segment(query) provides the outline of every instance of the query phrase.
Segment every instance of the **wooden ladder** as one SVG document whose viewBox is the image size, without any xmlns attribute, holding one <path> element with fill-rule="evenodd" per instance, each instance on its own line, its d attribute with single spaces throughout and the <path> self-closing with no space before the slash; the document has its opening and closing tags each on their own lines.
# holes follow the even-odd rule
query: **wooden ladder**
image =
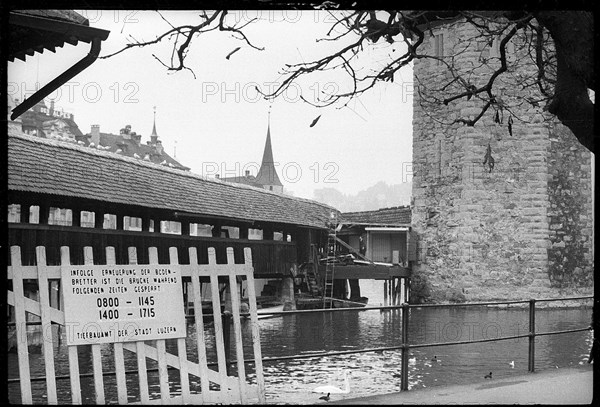
<svg viewBox="0 0 600 407">
<path fill-rule="evenodd" d="M 333 293 L 335 270 L 336 255 L 337 251 L 336 249 L 337 241 L 337 216 L 332 212 L 331 221 L 329 225 L 329 229 L 326 256 L 326 263 L 325 274 L 323 280 L 323 308 L 332 308 L 333 306 Z M 327 307 L 327 301 L 329 306 Z"/>
</svg>

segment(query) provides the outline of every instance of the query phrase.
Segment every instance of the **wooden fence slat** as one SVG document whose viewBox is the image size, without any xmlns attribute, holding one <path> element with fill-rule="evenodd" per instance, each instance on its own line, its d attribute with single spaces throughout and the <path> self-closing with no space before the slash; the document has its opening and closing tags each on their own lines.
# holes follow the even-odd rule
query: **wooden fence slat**
<svg viewBox="0 0 600 407">
<path fill-rule="evenodd" d="M 148 384 L 147 375 L 147 367 L 146 362 L 145 343 L 142 341 L 136 341 L 135 346 L 137 358 L 138 366 L 138 371 L 140 391 L 140 398 L 141 404 L 148 404 L 150 401 Z"/>
<path fill-rule="evenodd" d="M 96 395 L 96 404 L 106 404 L 105 397 L 102 364 L 101 345 L 97 344 L 93 344 L 91 349 L 92 351 L 93 373 L 94 375 L 94 384 Z"/>
<path fill-rule="evenodd" d="M 181 365 L 181 360 L 176 356 L 170 353 L 165 354 L 166 365 L 179 369 Z M 146 344 L 145 345 L 145 349 L 146 357 L 154 360 L 158 360 L 158 353 L 156 347 Z M 188 370 L 190 374 L 200 377 L 200 372 L 198 364 L 188 361 L 187 362 Z M 209 380 L 212 382 L 219 383 L 220 379 L 219 373 L 209 369 Z M 136 344 L 131 342 L 124 342 L 124 349 L 132 352 L 136 352 Z M 228 378 L 224 385 L 226 388 L 232 388 L 237 385 L 237 380 L 233 380 Z"/>
<path fill-rule="evenodd" d="M 15 314 L 17 347 L 17 351 L 19 368 L 19 374 L 21 390 L 21 402 L 24 404 L 32 404 L 32 394 L 30 376 L 30 370 L 28 346 L 27 333 L 26 317 L 24 300 L 25 296 L 22 276 L 19 270 L 21 263 L 21 251 L 19 246 L 11 246 L 11 263 L 15 271 L 13 277 L 13 286 Z"/>
<path fill-rule="evenodd" d="M 177 341 L 178 352 L 178 356 L 181 361 L 180 372 L 180 381 L 181 387 L 182 399 L 184 403 L 188 403 L 190 399 L 190 395 L 189 378 L 187 366 L 187 351 L 185 342 L 185 338 L 178 338 Z M 170 265 L 179 265 L 178 256 L 178 252 L 176 247 L 170 247 L 169 249 Z"/>
<path fill-rule="evenodd" d="M 236 347 L 236 355 L 239 383 L 239 393 L 240 401 L 243 405 L 247 403 L 247 396 L 244 359 L 242 336 L 240 320 L 240 300 L 237 285 L 237 275 L 229 274 L 229 283 L 231 296 L 234 332 L 234 336 Z M 227 261 L 228 265 L 235 265 L 234 253 L 233 248 L 229 247 L 227 250 Z"/>
<path fill-rule="evenodd" d="M 158 360 L 159 379 L 161 395 L 161 399 L 164 404 L 169 400 L 169 393 L 168 372 L 166 360 L 165 339 L 162 340 L 156 340 L 156 346 L 158 354 Z M 158 252 L 156 247 L 148 247 L 149 257 L 149 265 L 159 265 L 158 256 Z"/>
<path fill-rule="evenodd" d="M 158 361 L 161 392 L 160 403 L 170 403 L 178 399 L 184 403 L 199 402 L 232 402 L 234 396 L 246 405 L 248 396 L 258 388 L 259 401 L 264 403 L 264 382 L 260 357 L 260 343 L 253 277 L 252 257 L 249 249 L 245 249 L 245 265 L 235 265 L 233 248 L 227 248 L 227 264 L 217 265 L 215 248 L 208 248 L 209 265 L 198 265 L 196 248 L 190 248 L 190 265 L 178 266 L 177 248 L 170 247 L 170 264 L 185 268 L 192 281 L 199 356 L 199 363 L 188 361 L 185 338 L 177 338 L 178 355 L 166 353 L 166 340 L 154 341 L 157 347 L 147 346 L 143 340 L 132 343 L 114 343 L 118 403 L 127 404 L 127 391 L 123 350 L 127 349 L 137 354 L 140 383 L 140 396 L 142 404 L 159 402 L 149 399 L 146 364 L 146 356 Z M 20 248 L 15 246 L 10 248 L 13 258 L 11 269 L 14 290 L 7 293 L 8 303 L 15 306 L 15 314 L 21 314 L 21 336 L 26 335 L 25 312 L 31 312 L 42 317 L 43 333 L 50 331 L 52 322 L 65 325 L 64 312 L 50 307 L 49 286 L 49 277 L 71 265 L 69 247 L 61 247 L 61 266 L 46 266 L 45 247 L 36 247 L 37 265 L 33 278 L 38 278 L 40 289 L 40 303 L 18 294 L 23 293 L 23 273 L 21 273 Z M 246 378 L 240 318 L 240 302 L 237 280 L 237 275 L 245 275 L 248 280 L 252 324 L 253 345 L 256 362 L 257 387 L 248 385 Z M 227 376 L 219 284 L 219 276 L 228 276 L 231 301 L 238 373 L 237 378 Z M 208 369 L 203 318 L 200 276 L 210 276 L 218 367 L 218 371 Z M 82 398 L 77 346 L 68 346 L 68 352 L 72 400 L 73 404 L 82 404 Z M 49 403 L 56 403 L 56 384 L 53 354 L 53 337 L 43 343 Z M 93 369 L 97 404 L 106 403 L 102 367 L 101 345 L 92 345 Z M 27 378 L 22 381 L 22 402 L 32 402 L 27 343 L 26 338 L 20 351 L 26 354 L 26 363 L 21 363 L 23 355 L 19 355 L 20 376 Z M 182 396 L 170 397 L 167 366 L 172 366 L 180 370 Z M 202 389 L 200 395 L 190 395 L 189 374 L 200 377 Z M 106 247 L 106 265 L 116 264 L 114 247 Z M 84 264 L 93 265 L 93 250 L 89 247 L 84 247 Z M 150 264 L 158 264 L 158 250 L 154 247 L 149 249 Z M 129 264 L 137 264 L 137 253 L 135 247 L 129 247 Z M 210 381 L 219 384 L 220 391 L 210 391 Z M 29 396 L 24 388 L 29 387 Z"/>
<path fill-rule="evenodd" d="M 189 372 L 187 368 L 187 349 L 186 345 L 185 338 L 178 338 L 177 341 L 178 355 L 181 360 L 180 375 L 181 388 L 182 396 L 184 404 L 188 404 L 190 401 L 190 391 L 189 376 Z"/>
<path fill-rule="evenodd" d="M 218 281 L 218 277 L 215 273 L 210 275 L 211 295 L 213 312 L 215 335 L 215 340 L 218 370 L 220 378 L 220 390 L 224 395 L 228 389 L 223 389 L 223 384 L 226 383 L 227 377 L 226 363 L 224 347 L 223 326 Z M 216 266 L 216 255 L 214 247 L 210 247 L 208 250 L 208 257 L 209 265 Z"/>
<path fill-rule="evenodd" d="M 23 300 L 24 308 L 26 312 L 31 313 L 35 315 L 41 315 L 41 310 L 40 303 L 31 299 L 25 297 Z M 64 312 L 53 308 L 51 308 L 48 310 L 49 317 L 52 322 L 65 326 Z M 15 306 L 15 296 L 13 291 L 7 291 L 7 301 L 8 305 Z"/>
<path fill-rule="evenodd" d="M 33 266 L 19 266 L 19 272 L 23 279 L 37 279 L 37 266 L 35 265 Z M 61 266 L 55 266 L 46 266 L 46 274 L 48 279 L 61 279 Z M 14 272 L 14 266 L 7 266 L 7 277 L 9 280 L 13 278 Z"/>
<path fill-rule="evenodd" d="M 156 340 L 156 347 L 158 354 L 158 368 L 159 378 L 161 397 L 161 401 L 165 404 L 169 401 L 170 393 L 169 388 L 168 371 L 166 359 L 165 339 Z"/>
<path fill-rule="evenodd" d="M 140 392 L 140 398 L 141 404 L 146 404 L 150 403 L 148 380 L 146 359 L 145 346 L 144 341 L 136 341 L 135 344 L 136 353 L 138 368 L 138 376 Z M 129 264 L 134 265 L 138 264 L 137 249 L 136 247 L 128 247 L 128 254 Z"/>
<path fill-rule="evenodd" d="M 194 302 L 194 315 L 197 339 L 198 359 L 199 368 L 200 368 L 201 399 L 204 403 L 204 395 L 209 393 L 208 369 L 206 351 L 206 342 L 204 329 L 202 303 L 200 283 L 198 272 L 198 268 L 192 268 L 192 283 Z M 189 247 L 189 260 L 191 266 L 197 266 L 198 262 L 197 251 L 195 247 Z"/>
<path fill-rule="evenodd" d="M 78 356 L 78 350 L 77 346 L 68 346 L 68 352 L 70 376 L 72 403 L 75 404 L 81 404 L 82 402 Z M 71 266 L 70 255 L 70 248 L 67 246 L 61 246 L 61 266 Z M 64 284 L 61 284 L 61 289 L 64 289 Z M 61 309 L 65 309 L 64 308 L 61 303 Z M 69 330 L 67 328 L 67 334 L 69 334 Z M 64 298 L 63 294 L 60 298 Z"/>
<path fill-rule="evenodd" d="M 94 384 L 96 395 L 96 404 L 105 404 L 105 395 L 103 377 L 101 346 L 100 344 L 91 344 L 92 354 L 93 374 L 94 380 Z M 94 265 L 93 256 L 93 248 L 87 245 L 84 249 L 84 265 Z"/>
<path fill-rule="evenodd" d="M 261 405 L 266 403 L 261 348 L 260 333 L 257 313 L 256 294 L 252 269 L 250 267 L 250 272 L 248 272 L 247 277 L 248 284 L 247 285 L 249 300 L 251 327 L 253 346 L 255 365 L 255 372 L 257 381 L 259 402 Z M 250 248 L 244 248 L 245 265 L 252 267 L 252 252 Z"/>
<path fill-rule="evenodd" d="M 47 391 L 47 398 L 48 404 L 57 404 L 57 396 L 53 347 L 53 336 L 51 319 L 49 314 L 50 303 L 48 282 L 46 272 L 46 252 L 44 246 L 38 246 L 36 249 L 36 263 L 38 267 L 38 278 L 42 329 L 43 350 L 45 367 Z"/>
<path fill-rule="evenodd" d="M 123 342 L 114 342 L 114 352 L 115 366 L 117 385 L 117 395 L 119 404 L 127 404 L 127 391 L 124 360 Z"/>
<path fill-rule="evenodd" d="M 115 366 L 117 389 L 118 404 L 127 404 L 127 388 L 125 370 L 123 348 L 123 342 L 114 342 L 114 354 Z M 115 248 L 110 246 L 105 248 L 106 256 L 106 265 L 115 265 L 116 261 Z"/>
</svg>

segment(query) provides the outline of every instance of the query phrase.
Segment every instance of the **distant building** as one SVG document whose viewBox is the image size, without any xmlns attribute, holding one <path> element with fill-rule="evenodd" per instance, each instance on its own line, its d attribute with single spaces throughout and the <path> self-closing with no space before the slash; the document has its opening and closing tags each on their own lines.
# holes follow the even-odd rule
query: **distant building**
<svg viewBox="0 0 600 407">
<path fill-rule="evenodd" d="M 276 171 L 273 157 L 270 132 L 270 122 L 267 131 L 267 135 L 264 150 L 261 166 L 256 176 L 250 174 L 250 170 L 246 170 L 244 175 L 240 176 L 221 178 L 220 179 L 225 181 L 249 185 L 279 193 L 283 193 L 283 185 L 280 180 Z"/>
<path fill-rule="evenodd" d="M 21 115 L 19 119 L 24 133 L 45 138 L 50 138 L 74 142 L 83 135 L 74 120 L 74 115 L 61 109 L 56 109 L 53 99 L 48 106 L 43 99 L 33 107 Z M 19 100 L 14 100 L 14 105 L 18 104 Z"/>
<path fill-rule="evenodd" d="M 127 125 L 121 130 L 119 135 L 108 133 L 100 133 L 99 125 L 92 125 L 90 133 L 84 135 L 74 121 L 74 115 L 61 109 L 56 109 L 53 100 L 48 106 L 43 100 L 14 120 L 8 119 L 9 131 L 20 132 L 37 137 L 66 142 L 104 151 L 110 151 L 118 154 L 156 163 L 172 168 L 188 171 L 190 168 L 182 165 L 164 151 L 156 130 L 156 124 L 154 119 L 152 134 L 146 144 L 141 144 L 141 136 L 131 131 L 131 126 Z M 20 207 L 11 204 L 8 209 L 8 223 L 21 222 L 39 223 L 39 208 L 34 205 L 29 213 L 29 219 L 21 219 Z M 72 211 L 68 209 L 63 209 L 51 207 L 48 214 L 48 224 L 55 225 L 72 225 Z M 125 217 L 124 230 L 141 230 L 141 218 Z M 180 233 L 178 222 L 163 221 L 160 228 L 162 233 Z M 81 211 L 81 226 L 94 227 L 94 214 L 86 211 Z M 108 229 L 115 229 L 117 225 L 116 216 L 107 214 L 104 217 L 104 227 Z M 8 117 L 14 107 L 20 101 L 12 99 L 9 94 L 8 101 Z"/>
<path fill-rule="evenodd" d="M 91 147 L 106 151 L 111 151 L 121 155 L 140 159 L 169 167 L 187 171 L 191 169 L 183 165 L 166 153 L 158 136 L 156 128 L 156 117 L 154 117 L 153 129 L 149 140 L 144 145 L 141 140 L 142 135 L 131 130 L 131 126 L 127 125 L 121 129 L 119 134 L 105 133 L 100 132 L 100 125 L 91 125 L 91 132 L 78 139 L 78 143 Z"/>
</svg>

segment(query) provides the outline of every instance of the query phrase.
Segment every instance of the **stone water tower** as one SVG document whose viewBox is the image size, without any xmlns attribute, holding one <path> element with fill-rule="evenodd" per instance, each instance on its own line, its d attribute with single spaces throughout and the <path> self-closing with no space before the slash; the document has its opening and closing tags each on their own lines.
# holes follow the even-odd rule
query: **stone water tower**
<svg viewBox="0 0 600 407">
<path fill-rule="evenodd" d="M 569 130 L 543 111 L 544 102 L 536 104 L 535 100 L 543 98 L 537 87 L 530 84 L 536 66 L 523 54 L 522 37 L 512 39 L 506 48 L 509 71 L 497 79 L 493 89 L 499 99 L 473 127 L 454 120 L 461 118 L 469 120 L 478 116 L 484 103 L 476 97 L 458 99 L 445 105 L 438 101 L 465 91 L 465 84 L 480 87 L 489 81 L 491 69 L 500 65 L 499 38 L 483 38 L 474 26 L 460 19 L 439 24 L 426 32 L 425 41 L 419 51 L 441 59 L 416 59 L 414 63 L 415 87 L 413 125 L 413 226 L 419 237 L 419 260 L 414 266 L 411 300 L 428 302 L 492 300 L 541 298 L 593 293 L 593 156 L 573 135 Z M 444 62 L 455 68 L 461 78 L 451 83 L 455 76 Z"/>
</svg>

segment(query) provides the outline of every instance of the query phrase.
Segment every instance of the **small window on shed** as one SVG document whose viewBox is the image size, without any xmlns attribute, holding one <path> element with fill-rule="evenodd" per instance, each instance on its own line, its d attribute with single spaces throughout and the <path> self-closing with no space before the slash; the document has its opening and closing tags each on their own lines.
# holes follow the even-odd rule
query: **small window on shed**
<svg viewBox="0 0 600 407">
<path fill-rule="evenodd" d="M 124 216 L 123 225 L 124 230 L 139 231 L 143 230 L 142 229 L 142 219 L 138 217 L 136 217 Z"/>
<path fill-rule="evenodd" d="M 248 239 L 251 240 L 262 240 L 263 238 L 263 231 L 260 229 L 255 229 L 249 228 L 248 233 Z"/>
<path fill-rule="evenodd" d="M 72 210 L 70 209 L 51 207 L 49 213 L 48 225 L 52 225 L 71 226 L 72 224 Z"/>
<path fill-rule="evenodd" d="M 95 214 L 94 212 L 86 211 L 81 211 L 80 214 L 80 226 L 86 228 L 94 228 L 95 226 Z"/>
<path fill-rule="evenodd" d="M 201 236 L 212 237 L 212 225 L 205 224 L 191 223 L 190 224 L 190 235 L 193 236 Z"/>
<path fill-rule="evenodd" d="M 11 223 L 17 223 L 21 222 L 21 211 L 20 204 L 10 204 L 12 205 L 8 205 L 8 222 Z"/>
<path fill-rule="evenodd" d="M 117 218 L 115 214 L 104 214 L 103 230 L 104 229 L 116 229 L 117 227 Z"/>
<path fill-rule="evenodd" d="M 221 229 L 226 229 L 228 232 L 228 237 L 231 238 L 235 239 L 239 239 L 239 235 L 240 235 L 238 227 L 229 226 L 225 226 Z"/>
<path fill-rule="evenodd" d="M 36 205 L 34 205 L 30 207 L 30 214 L 29 223 L 35 224 L 39 224 L 39 221 L 40 207 Z"/>
<path fill-rule="evenodd" d="M 161 231 L 162 233 L 173 234 L 181 234 L 181 222 L 175 221 L 161 221 Z"/>
</svg>

